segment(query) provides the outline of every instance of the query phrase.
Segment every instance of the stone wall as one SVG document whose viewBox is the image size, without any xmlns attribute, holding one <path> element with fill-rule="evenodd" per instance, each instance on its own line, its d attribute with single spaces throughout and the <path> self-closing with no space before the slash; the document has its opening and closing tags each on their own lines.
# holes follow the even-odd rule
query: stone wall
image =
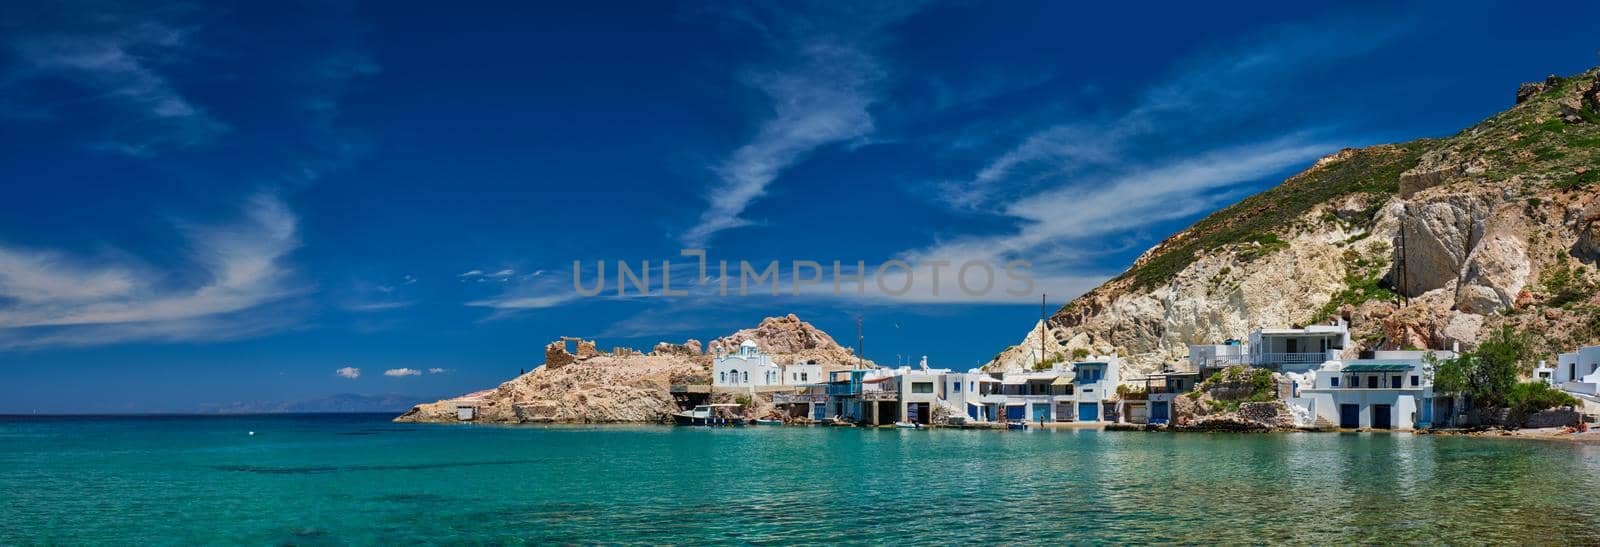
<svg viewBox="0 0 1600 547">
<path fill-rule="evenodd" d="M 1580 416 L 1575 410 L 1567 409 L 1550 409 L 1529 415 L 1524 421 L 1523 427 L 1530 428 L 1546 428 L 1574 426 L 1579 422 Z"/>
</svg>

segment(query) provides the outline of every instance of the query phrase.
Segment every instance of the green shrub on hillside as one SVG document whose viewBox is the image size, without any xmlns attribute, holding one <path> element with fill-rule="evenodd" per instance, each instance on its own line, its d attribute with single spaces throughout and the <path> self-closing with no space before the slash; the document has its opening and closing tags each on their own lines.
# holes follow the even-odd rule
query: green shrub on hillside
<svg viewBox="0 0 1600 547">
<path fill-rule="evenodd" d="M 1563 253 L 1558 256 L 1557 262 L 1544 270 L 1540 276 L 1540 290 L 1547 297 L 1546 304 L 1553 307 L 1562 307 L 1586 301 L 1593 296 L 1596 290 L 1595 284 L 1584 277 L 1581 265 L 1576 265 Z"/>
<path fill-rule="evenodd" d="M 1600 180 L 1600 170 L 1590 170 L 1558 181 L 1554 184 L 1557 188 L 1565 190 L 1575 190 L 1585 188 L 1594 183 Z"/>
<path fill-rule="evenodd" d="M 1335 315 L 1341 306 L 1348 304 L 1355 306 L 1374 300 L 1393 300 L 1399 296 L 1391 288 L 1385 285 L 1383 272 L 1388 263 L 1384 258 L 1370 258 L 1362 257 L 1353 250 L 1347 251 L 1344 258 L 1346 269 L 1345 281 L 1346 288 L 1332 295 L 1329 300 L 1312 319 L 1311 323 L 1319 323 Z M 1378 254 L 1388 254 L 1388 247 L 1384 244 Z"/>
</svg>

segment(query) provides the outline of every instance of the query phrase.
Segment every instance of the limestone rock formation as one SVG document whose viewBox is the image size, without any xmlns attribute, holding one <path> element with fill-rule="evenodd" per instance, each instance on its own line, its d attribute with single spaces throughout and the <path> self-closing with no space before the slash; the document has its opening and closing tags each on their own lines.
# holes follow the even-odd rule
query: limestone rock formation
<svg viewBox="0 0 1600 547">
<path fill-rule="evenodd" d="M 1489 224 L 1477 245 L 1473 246 L 1466 259 L 1456 297 L 1456 304 L 1460 311 L 1477 314 L 1493 314 L 1512 307 L 1516 302 L 1516 296 L 1527 284 L 1531 270 L 1528 254 L 1528 246 L 1522 234 L 1526 229 L 1521 222 L 1520 209 L 1503 207 Z"/>
<path fill-rule="evenodd" d="M 612 355 L 597 353 L 592 356 L 557 368 L 541 367 L 504 383 L 493 390 L 417 406 L 396 420 L 407 422 L 456 422 L 458 406 L 466 405 L 476 407 L 475 421 L 506 423 L 537 422 L 651 422 L 664 420 L 677 408 L 667 388 L 674 383 L 697 383 L 706 377 L 705 366 L 681 356 Z"/>
<path fill-rule="evenodd" d="M 812 362 L 823 365 L 825 370 L 835 370 L 854 367 L 858 362 L 852 350 L 839 345 L 832 337 L 809 323 L 803 321 L 793 314 L 780 317 L 769 317 L 753 328 L 740 330 L 728 336 L 712 340 L 706 345 L 706 352 L 714 354 L 719 351 L 734 352 L 745 339 L 755 341 L 760 351 L 774 355 L 774 362 L 784 364 Z M 874 365 L 869 359 L 862 363 L 868 366 Z"/>
</svg>

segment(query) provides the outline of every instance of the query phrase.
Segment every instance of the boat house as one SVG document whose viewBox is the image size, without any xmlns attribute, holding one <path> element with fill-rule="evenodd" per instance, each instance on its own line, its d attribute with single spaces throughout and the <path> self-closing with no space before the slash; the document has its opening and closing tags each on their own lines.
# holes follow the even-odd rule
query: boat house
<svg viewBox="0 0 1600 547">
<path fill-rule="evenodd" d="M 1435 400 L 1427 355 L 1431 353 L 1438 359 L 1454 358 L 1455 353 L 1447 351 L 1377 351 L 1372 359 L 1333 360 L 1324 363 L 1307 375 L 1308 385 L 1300 389 L 1300 393 L 1289 401 L 1296 406 L 1309 410 L 1316 425 L 1338 427 L 1344 429 L 1383 429 L 1406 430 L 1430 427 L 1436 414 L 1436 402 L 1449 403 Z"/>
</svg>

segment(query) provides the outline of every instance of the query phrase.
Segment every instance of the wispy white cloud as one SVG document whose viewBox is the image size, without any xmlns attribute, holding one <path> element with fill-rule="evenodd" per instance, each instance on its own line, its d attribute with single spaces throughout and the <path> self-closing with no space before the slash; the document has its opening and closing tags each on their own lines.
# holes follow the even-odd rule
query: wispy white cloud
<svg viewBox="0 0 1600 547">
<path fill-rule="evenodd" d="M 406 308 L 416 305 L 416 300 L 407 298 L 408 286 L 415 282 L 415 278 L 406 274 L 396 283 L 373 282 L 365 280 L 356 280 L 343 290 L 345 294 L 340 297 L 339 307 L 347 311 L 361 313 L 380 312 Z"/>
<path fill-rule="evenodd" d="M 376 312 L 402 309 L 415 305 L 414 301 L 405 300 L 407 301 L 388 301 L 366 302 L 348 302 L 343 305 L 344 310 L 355 312 Z"/>
<path fill-rule="evenodd" d="M 1083 268 L 1109 238 L 1125 237 L 1164 222 L 1196 216 L 1230 203 L 1250 192 L 1245 185 L 1307 165 L 1318 157 L 1355 143 L 1327 136 L 1325 128 L 1307 127 L 1296 130 L 1273 127 L 1254 135 L 1246 127 L 1297 98 L 1272 95 L 1278 84 L 1304 77 L 1331 62 L 1368 52 L 1396 34 L 1396 28 L 1348 19 L 1275 27 L 1178 63 L 1179 70 L 1141 92 L 1125 110 L 1043 124 L 1014 138 L 1015 144 L 998 152 L 966 179 L 935 184 L 941 201 L 955 209 L 989 215 L 1011 222 L 1013 229 L 949 238 L 905 253 L 912 260 L 1029 260 L 1041 280 L 1061 279 L 1068 288 L 1083 286 L 1082 280 L 1107 276 Z"/>
<path fill-rule="evenodd" d="M 752 68 L 743 73 L 740 81 L 764 94 L 772 113 L 760 123 L 753 138 L 710 169 L 717 178 L 707 195 L 708 205 L 696 224 L 679 236 L 685 247 L 702 248 L 719 232 L 752 224 L 743 214 L 782 173 L 821 147 L 861 139 L 871 134 L 875 126 L 869 108 L 881 99 L 882 85 L 888 74 L 875 53 L 883 29 L 916 10 L 916 6 L 906 3 L 885 8 L 834 4 L 844 12 L 819 15 L 779 14 L 765 22 L 759 14 L 741 13 L 744 19 L 763 31 L 775 49 L 786 53 L 771 66 Z"/>
<path fill-rule="evenodd" d="M 449 369 L 435 367 L 427 369 L 427 374 L 444 374 L 452 371 Z"/>
<path fill-rule="evenodd" d="M 191 29 L 164 22 L 105 11 L 98 18 L 67 28 L 23 29 L 10 35 L 4 42 L 23 63 L 6 80 L 15 86 L 51 79 L 67 80 L 81 88 L 86 97 L 74 103 L 103 104 L 120 113 L 120 119 L 103 127 L 104 133 L 92 146 L 100 150 L 136 156 L 149 156 L 164 148 L 181 148 L 207 143 L 230 128 L 178 90 L 165 71 L 192 52 Z M 34 105 L 34 111 L 59 109 L 60 105 Z"/>
<path fill-rule="evenodd" d="M 384 372 L 384 376 L 393 377 L 421 376 L 422 372 L 416 369 L 406 368 L 397 368 L 395 369 L 389 369 Z"/>
<path fill-rule="evenodd" d="M 83 345 L 138 340 L 185 340 L 226 339 L 293 327 L 284 314 L 250 313 L 303 293 L 308 289 L 296 283 L 287 256 L 299 246 L 296 217 L 278 197 L 263 193 L 249 200 L 242 219 L 228 224 L 179 226 L 190 243 L 188 268 L 196 270 L 203 282 L 187 287 L 173 286 L 158 269 L 132 260 L 69 256 L 59 251 L 23 249 L 0 244 L 0 294 L 0 347 L 31 347 L 43 345 Z"/>
<path fill-rule="evenodd" d="M 1004 233 L 959 237 L 908 253 L 909 260 L 922 262 L 941 260 L 957 264 L 971 259 L 998 263 L 1014 259 L 1031 261 L 1041 289 L 1054 294 L 1077 294 L 1097 284 L 1085 281 L 1104 280 L 1105 275 L 1074 274 L 1106 237 L 1135 230 L 1158 223 L 1195 216 L 1228 204 L 1245 193 L 1239 185 L 1304 165 L 1338 147 L 1330 143 L 1293 137 L 1208 151 L 1105 178 L 1090 178 L 1007 203 L 1002 214 L 1016 221 L 1019 228 Z"/>
<path fill-rule="evenodd" d="M 532 278 L 523 280 L 495 296 L 468 301 L 466 305 L 471 307 L 490 308 L 498 312 L 490 318 L 500 318 L 519 311 L 534 310 L 555 307 L 575 301 L 583 297 L 573 288 L 570 277 L 560 281 L 552 277 Z"/>
<path fill-rule="evenodd" d="M 335 374 L 340 377 L 350 379 L 356 379 L 360 377 L 361 373 L 361 369 L 347 366 L 340 368 L 335 371 Z"/>
<path fill-rule="evenodd" d="M 491 272 L 486 272 L 480 269 L 473 269 L 457 275 L 463 282 L 472 281 L 479 283 L 486 283 L 490 282 L 507 283 L 514 277 L 516 273 L 514 269 L 507 268 Z"/>
</svg>

